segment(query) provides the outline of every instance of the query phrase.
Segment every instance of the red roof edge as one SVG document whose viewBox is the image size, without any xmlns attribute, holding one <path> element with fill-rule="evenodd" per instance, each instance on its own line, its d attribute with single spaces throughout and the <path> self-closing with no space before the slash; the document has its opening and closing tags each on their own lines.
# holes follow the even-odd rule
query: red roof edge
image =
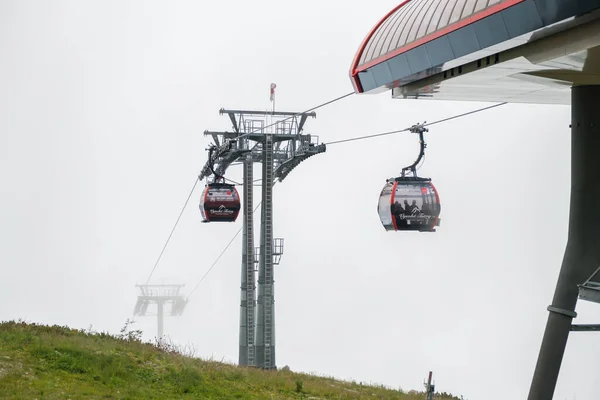
<svg viewBox="0 0 600 400">
<path fill-rule="evenodd" d="M 366 62 L 358 68 L 358 66 L 353 67 L 356 75 L 360 72 L 379 64 L 419 46 L 434 40 L 466 26 L 476 22 L 491 15 L 513 6 L 524 2 L 526 0 L 507 0 L 490 6 L 454 23 L 444 27 L 401 47 L 370 61 Z"/>
<path fill-rule="evenodd" d="M 410 2 L 412 0 L 405 0 L 385 15 L 370 31 L 364 39 L 359 48 L 352 62 L 350 70 L 350 77 L 352 81 L 354 87 L 355 93 L 362 93 L 363 91 L 358 78 L 358 74 L 357 67 L 361 57 L 369 41 L 379 27 L 393 14 L 399 9 L 403 6 Z"/>
</svg>

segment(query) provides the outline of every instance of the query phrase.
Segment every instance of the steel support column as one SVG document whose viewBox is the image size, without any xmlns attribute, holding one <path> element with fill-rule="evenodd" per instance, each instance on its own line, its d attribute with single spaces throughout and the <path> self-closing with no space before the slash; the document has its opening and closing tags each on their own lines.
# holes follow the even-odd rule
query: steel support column
<svg viewBox="0 0 600 400">
<path fill-rule="evenodd" d="M 262 186 L 261 223 L 260 254 L 258 286 L 257 317 L 256 348 L 256 365 L 265 369 L 276 369 L 275 346 L 274 301 L 273 248 L 273 197 L 272 199 L 274 168 L 273 160 L 274 140 L 273 134 L 265 134 L 263 143 Z"/>
<path fill-rule="evenodd" d="M 162 341 L 163 336 L 163 332 L 164 326 L 163 327 L 164 315 L 164 302 L 161 298 L 157 303 L 157 322 L 158 326 L 157 327 L 158 341 Z"/>
<path fill-rule="evenodd" d="M 573 318 L 576 316 L 575 309 L 578 297 L 578 285 L 583 283 L 600 266 L 600 174 L 600 114 L 598 110 L 600 95 L 600 86 L 577 86 L 572 88 L 571 159 L 571 192 L 568 240 L 552 303 L 548 308 L 549 315 L 529 393 L 528 400 L 552 400 L 556 385 Z"/>
<path fill-rule="evenodd" d="M 253 213 L 253 165 L 252 154 L 250 153 L 245 156 L 243 163 L 243 231 L 241 282 L 240 326 L 239 339 L 239 365 L 244 366 L 255 366 L 255 349 L 254 345 L 255 335 L 255 275 L 254 252 L 254 234 L 253 230 L 254 226 Z"/>
</svg>

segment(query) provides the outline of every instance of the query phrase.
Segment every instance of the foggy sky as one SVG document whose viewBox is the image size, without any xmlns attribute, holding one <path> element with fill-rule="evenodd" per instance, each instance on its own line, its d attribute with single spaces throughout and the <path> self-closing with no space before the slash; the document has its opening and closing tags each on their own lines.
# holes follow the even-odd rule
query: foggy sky
<svg viewBox="0 0 600 400">
<path fill-rule="evenodd" d="M 277 82 L 277 110 L 299 112 L 353 90 L 347 72 L 359 44 L 375 23 L 398 3 L 390 0 L 357 4 L 309 0 L 295 4 L 272 0 L 215 2 L 175 1 L 0 1 L 0 245 L 0 320 L 19 319 L 117 333 L 131 313 L 137 297 L 135 284 L 145 282 L 195 178 L 207 158 L 204 130 L 231 130 L 229 118 L 219 115 L 218 109 L 269 109 L 269 83 Z M 301 371 L 419 390 L 428 371 L 433 370 L 437 390 L 461 394 L 470 400 L 523 399 L 527 394 L 566 242 L 570 183 L 570 107 L 512 104 L 431 127 L 426 139 L 428 146 L 421 174 L 432 178 L 442 199 L 441 226 L 435 234 L 385 232 L 375 211 L 384 180 L 397 174 L 418 155 L 418 137 L 407 133 L 329 146 L 327 152 L 305 161 L 275 188 L 275 237 L 285 237 L 285 254 L 275 272 L 277 364 Z M 182 318 L 166 317 L 165 333 L 179 343 L 194 343 L 198 355 L 237 363 L 241 256 L 241 234 L 191 298 Z M 353 96 L 318 110 L 304 130 L 326 142 L 408 127 L 481 107 L 483 103 L 395 100 L 389 94 Z M 241 218 L 234 224 L 202 224 L 198 207 L 199 185 L 151 282 L 182 282 L 188 294 L 241 226 Z M 598 336 L 593 333 L 573 333 L 568 342 L 555 399 L 591 399 L 600 389 Z M 600 306 L 579 302 L 577 323 L 600 323 Z M 156 334 L 156 318 L 136 318 L 147 340 Z M 230 169 L 227 177 L 241 181 L 240 166 Z"/>
</svg>

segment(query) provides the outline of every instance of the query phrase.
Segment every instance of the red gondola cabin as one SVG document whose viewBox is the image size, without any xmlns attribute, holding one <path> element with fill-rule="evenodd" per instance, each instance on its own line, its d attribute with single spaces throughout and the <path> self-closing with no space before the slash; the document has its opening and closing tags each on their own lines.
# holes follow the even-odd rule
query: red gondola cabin
<svg viewBox="0 0 600 400">
<path fill-rule="evenodd" d="M 380 195 L 378 211 L 381 222 L 387 231 L 410 231 L 435 232 L 435 227 L 439 225 L 441 206 L 439 196 L 436 189 L 428 178 L 410 177 L 401 177 L 388 180 Z"/>
<path fill-rule="evenodd" d="M 207 185 L 203 191 L 199 208 L 204 222 L 233 222 L 236 220 L 240 210 L 240 197 L 234 185 L 223 183 L 212 183 Z"/>
</svg>

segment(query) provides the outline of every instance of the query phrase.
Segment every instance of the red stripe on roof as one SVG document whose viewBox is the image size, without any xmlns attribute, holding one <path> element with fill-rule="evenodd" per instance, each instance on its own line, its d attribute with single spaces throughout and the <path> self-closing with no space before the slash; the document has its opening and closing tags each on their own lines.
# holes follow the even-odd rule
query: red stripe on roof
<svg viewBox="0 0 600 400">
<path fill-rule="evenodd" d="M 400 8 L 412 0 L 407 0 L 396 7 L 385 16 L 369 33 L 359 48 L 353 61 L 350 74 L 355 87 L 355 91 L 363 92 L 360 82 L 358 78 L 358 73 L 392 58 L 438 38 L 476 22 L 482 19 L 525 1 L 526 0 L 509 0 L 495 5 L 445 27 L 384 55 L 359 66 L 358 63 L 369 41 L 372 37 L 377 29 L 394 13 Z"/>
<path fill-rule="evenodd" d="M 399 9 L 412 0 L 405 0 L 394 8 L 381 19 L 371 30 L 364 39 L 359 48 L 353 60 L 351 65 L 350 74 L 355 90 L 359 92 L 363 92 L 360 82 L 358 78 L 358 64 L 363 53 L 369 41 L 375 33 L 378 28 L 392 15 Z"/>
</svg>

